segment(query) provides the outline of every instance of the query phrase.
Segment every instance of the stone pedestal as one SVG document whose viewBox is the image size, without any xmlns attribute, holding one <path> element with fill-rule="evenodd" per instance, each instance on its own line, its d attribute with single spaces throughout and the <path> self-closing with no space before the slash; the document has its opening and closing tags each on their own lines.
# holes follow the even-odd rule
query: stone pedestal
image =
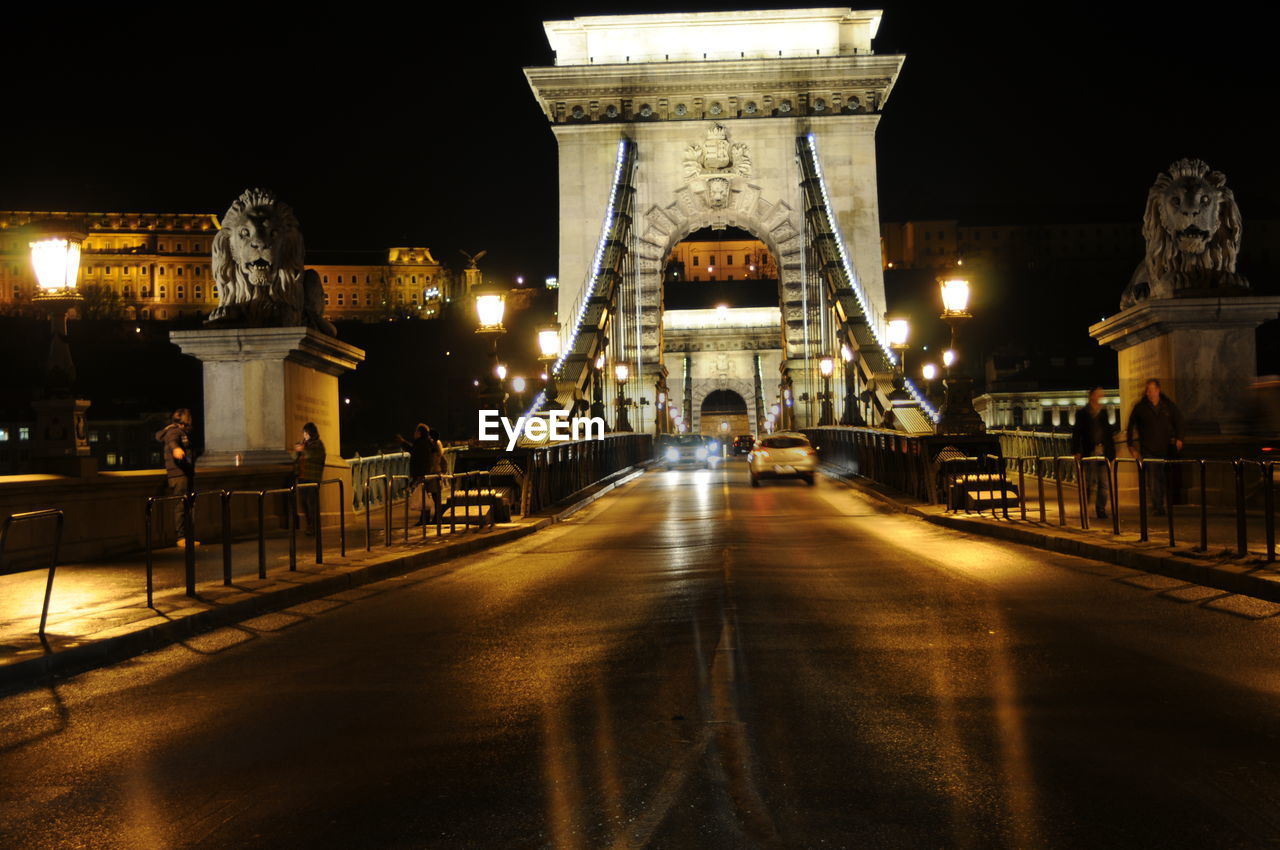
<svg viewBox="0 0 1280 850">
<path fill-rule="evenodd" d="M 1189 435 L 1246 434 L 1258 430 L 1250 419 L 1251 399 L 1248 391 L 1256 376 L 1255 328 L 1262 323 L 1280 316 L 1280 296 L 1246 296 L 1242 297 L 1158 299 L 1140 303 L 1090 327 L 1090 334 L 1100 343 L 1117 349 L 1123 427 L 1134 404 L 1141 398 L 1148 378 L 1159 378 L 1164 392 L 1179 406 Z"/>
<path fill-rule="evenodd" d="M 314 422 L 326 447 L 326 478 L 343 478 L 349 488 L 349 473 L 341 455 L 340 412 L 338 376 L 359 366 L 365 352 L 326 334 L 304 327 L 251 329 L 208 329 L 171 332 L 170 339 L 186 354 L 198 358 L 203 364 L 204 422 L 199 424 L 204 433 L 205 451 L 198 464 L 202 468 L 225 466 L 244 465 L 291 464 L 305 422 Z M 336 492 L 326 493 L 324 503 L 336 505 Z"/>
</svg>

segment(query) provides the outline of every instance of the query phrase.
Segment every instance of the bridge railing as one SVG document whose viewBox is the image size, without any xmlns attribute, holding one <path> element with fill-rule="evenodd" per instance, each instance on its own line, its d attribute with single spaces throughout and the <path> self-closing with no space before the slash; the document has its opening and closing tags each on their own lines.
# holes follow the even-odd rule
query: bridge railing
<svg viewBox="0 0 1280 850">
<path fill-rule="evenodd" d="M 527 515 L 542 512 L 621 471 L 645 464 L 653 459 L 653 439 L 650 434 L 611 434 L 602 439 L 567 442 L 532 449 L 527 460 L 528 469 L 521 495 L 521 512 Z"/>
</svg>

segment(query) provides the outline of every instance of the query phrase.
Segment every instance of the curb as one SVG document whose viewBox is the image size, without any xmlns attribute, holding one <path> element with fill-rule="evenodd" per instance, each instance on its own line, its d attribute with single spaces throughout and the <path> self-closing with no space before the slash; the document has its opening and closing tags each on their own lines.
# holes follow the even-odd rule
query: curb
<svg viewBox="0 0 1280 850">
<path fill-rule="evenodd" d="M 555 514 L 520 527 L 493 531 L 483 536 L 459 541 L 444 548 L 409 553 L 341 573 L 197 612 L 176 620 L 171 620 L 0 667 L 0 690 L 6 695 L 35 685 L 49 677 L 71 675 L 114 663 L 173 644 L 187 638 L 309 601 L 368 584 L 402 575 L 521 539 L 564 520 L 601 497 L 644 473 L 644 468 L 621 471 L 601 487 Z"/>
<path fill-rule="evenodd" d="M 1249 566 L 1236 565 L 1226 568 L 1171 554 L 1158 554 L 1122 544 L 1058 536 L 1027 527 L 989 523 L 962 517 L 927 513 L 916 507 L 899 502 L 890 495 L 828 469 L 822 469 L 827 476 L 897 511 L 949 529 L 1002 540 L 1056 553 L 1080 557 L 1113 564 L 1261 600 L 1280 603 L 1280 574 L 1251 575 Z"/>
</svg>

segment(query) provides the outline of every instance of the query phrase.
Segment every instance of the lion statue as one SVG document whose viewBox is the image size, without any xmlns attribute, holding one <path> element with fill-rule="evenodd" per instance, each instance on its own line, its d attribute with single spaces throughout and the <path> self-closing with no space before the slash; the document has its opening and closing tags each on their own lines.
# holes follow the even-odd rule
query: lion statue
<svg viewBox="0 0 1280 850">
<path fill-rule="evenodd" d="M 1196 296 L 1241 294 L 1249 289 L 1248 281 L 1236 272 L 1242 229 L 1239 209 L 1222 173 L 1212 170 L 1202 160 L 1182 159 L 1172 164 L 1166 173 L 1159 174 L 1148 194 L 1143 227 L 1146 253 L 1121 297 L 1121 309 L 1145 300 Z"/>
<path fill-rule="evenodd" d="M 206 323 L 235 327 L 284 327 L 305 326 L 336 336 L 335 327 L 323 317 L 324 303 L 323 288 L 316 271 L 304 268 L 304 243 L 297 220 L 291 208 L 265 189 L 248 189 L 230 205 L 212 242 L 212 264 L 220 301 Z"/>
</svg>

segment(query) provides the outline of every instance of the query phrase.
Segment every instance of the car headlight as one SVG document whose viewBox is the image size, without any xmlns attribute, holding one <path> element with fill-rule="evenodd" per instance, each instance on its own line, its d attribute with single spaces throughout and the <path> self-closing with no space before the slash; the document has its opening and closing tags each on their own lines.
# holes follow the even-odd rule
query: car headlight
<svg viewBox="0 0 1280 850">
<path fill-rule="evenodd" d="M 706 460 L 708 456 L 707 448 L 697 448 L 695 455 L 698 460 Z"/>
<path fill-rule="evenodd" d="M 673 447 L 669 447 L 666 452 L 666 459 L 674 461 L 679 459 L 679 451 Z"/>
</svg>

